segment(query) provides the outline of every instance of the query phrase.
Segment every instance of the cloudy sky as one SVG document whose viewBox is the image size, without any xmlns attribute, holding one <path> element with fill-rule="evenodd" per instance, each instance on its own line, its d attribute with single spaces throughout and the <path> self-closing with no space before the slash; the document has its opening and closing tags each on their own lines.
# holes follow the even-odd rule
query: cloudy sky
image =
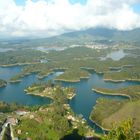
<svg viewBox="0 0 140 140">
<path fill-rule="evenodd" d="M 50 36 L 70 31 L 77 30 L 83 30 L 89 28 L 96 27 L 100 27 L 115 28 L 121 30 L 129 30 L 140 27 L 140 0 L 0 0 L 0 38 L 5 36 L 10 37 L 21 37 L 28 36 L 33 37 Z"/>
</svg>

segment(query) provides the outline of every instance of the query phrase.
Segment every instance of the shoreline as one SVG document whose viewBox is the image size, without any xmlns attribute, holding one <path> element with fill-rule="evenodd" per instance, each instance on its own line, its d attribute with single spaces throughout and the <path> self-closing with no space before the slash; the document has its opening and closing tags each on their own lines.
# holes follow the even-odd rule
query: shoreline
<svg viewBox="0 0 140 140">
<path fill-rule="evenodd" d="M 2 85 L 0 85 L 0 88 L 5 87 L 8 85 L 6 84 Z"/>
<path fill-rule="evenodd" d="M 28 65 L 33 64 L 37 64 L 42 62 L 34 62 L 30 63 L 28 62 L 26 63 L 18 63 L 12 64 L 0 65 L 0 67 L 6 68 L 7 67 L 20 66 Z"/>
<path fill-rule="evenodd" d="M 130 99 L 131 101 L 131 96 L 125 94 L 117 93 L 112 94 L 114 93 L 109 93 L 97 90 L 97 89 L 92 88 L 92 91 L 97 92 L 95 93 L 106 95 L 117 96 L 126 97 Z"/>
<path fill-rule="evenodd" d="M 48 75 L 55 73 L 53 72 L 54 71 L 50 72 L 47 74 L 40 76 L 41 75 L 37 75 L 37 78 L 40 80 L 45 79 L 43 78 L 50 76 Z"/>
<path fill-rule="evenodd" d="M 69 82 L 74 83 L 79 82 L 83 79 L 89 79 L 91 77 L 88 76 L 86 77 L 80 77 L 80 79 L 78 80 L 73 80 L 61 79 L 55 79 L 55 81 L 65 82 Z"/>
<path fill-rule="evenodd" d="M 50 98 L 50 99 L 54 100 L 54 97 L 50 95 L 45 95 L 47 94 L 43 95 L 45 94 L 35 93 L 28 92 L 27 88 L 26 90 L 25 88 L 24 92 L 29 95 L 37 96 Z M 77 95 L 74 93 L 73 92 L 72 96 L 68 97 L 69 95 L 68 93 L 67 97 L 67 100 L 71 100 Z"/>
<path fill-rule="evenodd" d="M 49 98 L 53 100 L 55 99 L 51 96 L 46 95 L 46 96 L 42 94 L 40 94 L 34 93 L 36 94 L 32 93 L 26 91 L 28 90 L 24 90 L 24 93 L 25 91 L 27 95 L 30 95 L 43 97 Z"/>
<path fill-rule="evenodd" d="M 127 81 L 125 80 L 119 80 L 107 79 L 102 79 L 106 82 L 107 82 L 120 83 Z"/>
<path fill-rule="evenodd" d="M 119 83 L 124 82 L 128 82 L 126 81 L 131 82 L 140 82 L 140 79 L 130 79 L 122 80 L 118 80 L 108 79 L 104 78 L 103 80 L 107 82 Z"/>
<path fill-rule="evenodd" d="M 127 82 L 140 82 L 140 79 L 133 79 L 127 78 L 129 79 L 123 79 L 117 80 L 109 78 L 103 78 L 104 81 L 107 82 L 120 83 L 129 81 Z M 81 79 L 89 79 L 90 78 L 90 74 L 89 76 L 81 77 L 80 78 L 80 79 L 75 79 L 71 80 L 65 79 L 55 79 L 55 81 L 70 82 L 74 83 L 79 82 L 80 82 Z M 58 70 L 64 70 L 64 71 L 68 68 L 53 68 L 55 69 L 51 69 L 53 70 L 47 74 L 44 75 L 40 75 L 36 77 L 41 80 L 42 79 L 43 79 L 53 73 Z M 37 64 L 41 62 L 34 62 L 32 63 L 20 63 L 5 65 L 0 65 L 0 67 L 8 67 L 17 66 L 21 66 L 33 64 Z M 93 70 L 96 74 L 102 75 L 105 73 L 103 72 L 98 72 L 93 68 L 85 67 L 81 67 L 81 69 L 89 70 Z M 120 67 L 108 67 L 110 68 L 119 69 L 117 68 L 130 67 L 133 65 L 124 65 Z M 17 83 L 22 81 L 20 80 L 16 80 L 18 81 L 10 81 L 10 83 Z M 22 77 L 25 77 L 27 75 L 33 74 L 32 73 L 31 71 L 29 74 L 28 72 L 25 76 Z"/>
<path fill-rule="evenodd" d="M 0 88 L 5 87 L 7 86 L 8 82 L 6 80 L 0 79 Z"/>
<path fill-rule="evenodd" d="M 102 131 L 110 131 L 110 129 L 105 128 L 99 124 L 94 120 L 90 117 L 92 116 L 90 114 L 89 119 L 90 121 L 96 125 L 101 129 L 102 129 Z M 103 133 L 104 133 L 105 132 L 103 132 Z"/>
<path fill-rule="evenodd" d="M 65 82 L 69 82 L 73 83 L 80 82 L 80 80 L 72 80 L 60 79 L 55 79 L 55 81 Z"/>
<path fill-rule="evenodd" d="M 14 81 L 10 81 L 8 82 L 12 84 L 16 83 L 19 83 L 23 80 L 12 80 Z"/>
<path fill-rule="evenodd" d="M 76 95 L 75 92 L 71 97 L 67 97 L 68 100 L 72 100 Z"/>
</svg>

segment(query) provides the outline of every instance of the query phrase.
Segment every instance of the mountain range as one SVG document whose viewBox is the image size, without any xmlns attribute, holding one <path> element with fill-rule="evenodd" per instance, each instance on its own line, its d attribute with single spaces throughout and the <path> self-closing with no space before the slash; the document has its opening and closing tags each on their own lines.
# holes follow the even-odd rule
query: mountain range
<svg viewBox="0 0 140 140">
<path fill-rule="evenodd" d="M 109 44 L 121 42 L 126 43 L 136 44 L 140 44 L 140 28 L 135 29 L 127 31 L 120 31 L 115 29 L 111 29 L 103 28 L 97 27 L 99 28 L 92 28 L 80 31 L 76 31 L 65 33 L 60 35 L 54 36 L 47 38 L 43 37 L 45 38 L 30 39 L 29 37 L 27 38 L 21 38 L 11 39 L 7 42 L 11 45 L 15 44 L 14 45 L 18 46 L 18 44 L 25 47 L 34 46 L 34 47 L 41 46 L 47 46 L 52 47 L 50 46 L 64 47 L 70 45 L 68 46 L 75 44 L 83 45 L 85 43 L 94 42 L 102 44 Z"/>
</svg>

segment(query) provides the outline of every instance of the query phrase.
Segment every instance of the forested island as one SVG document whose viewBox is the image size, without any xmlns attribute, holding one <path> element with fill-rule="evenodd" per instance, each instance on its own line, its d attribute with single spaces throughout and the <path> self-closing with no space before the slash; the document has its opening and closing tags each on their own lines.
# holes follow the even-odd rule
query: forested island
<svg viewBox="0 0 140 140">
<path fill-rule="evenodd" d="M 57 89 L 61 89 L 61 93 L 62 91 L 64 95 L 65 93 L 66 99 L 70 100 L 76 95 L 75 93 L 75 89 L 71 87 L 69 87 L 63 88 L 58 85 L 56 85 L 52 83 L 50 82 L 52 81 L 48 82 L 46 85 L 45 83 L 41 83 L 39 84 L 35 83 L 26 89 L 24 91 L 28 94 L 34 95 L 37 96 L 47 97 L 53 99 L 54 101 L 57 95 L 56 96 L 57 92 L 56 94 Z"/>
<path fill-rule="evenodd" d="M 136 54 L 132 54 L 136 56 L 127 55 L 123 58 L 117 61 L 113 60 L 109 58 L 102 60 L 99 58 L 107 56 L 107 52 L 112 52 L 120 48 L 113 49 L 109 48 L 104 50 L 105 49 L 94 49 L 83 47 L 74 47 L 76 48 L 71 48 L 60 51 L 50 51 L 46 53 L 45 52 L 28 50 L 28 51 L 23 53 L 19 51 L 14 51 L 9 54 L 8 52 L 5 52 L 5 54 L 1 55 L 0 65 L 3 66 L 24 65 L 22 71 L 10 79 L 10 82 L 20 82 L 23 77 L 27 75 L 29 75 L 33 73 L 38 73 L 38 78 L 41 79 L 45 78 L 56 70 L 63 70 L 64 72 L 63 74 L 56 78 L 56 80 L 62 81 L 77 82 L 81 80 L 79 79 L 85 78 L 89 78 L 90 73 L 89 73 L 88 69 L 94 69 L 94 72 L 98 73 L 103 75 L 105 81 L 115 82 L 134 81 L 140 81 L 140 77 L 139 70 L 140 72 L 139 58 Z M 42 63 L 42 59 L 49 60 L 47 63 Z M 12 58 L 17 60 L 12 61 L 11 57 Z M 16 57 L 14 57 L 16 52 Z M 126 47 L 125 50 L 127 50 Z M 6 57 L 6 59 L 3 58 Z"/>
</svg>

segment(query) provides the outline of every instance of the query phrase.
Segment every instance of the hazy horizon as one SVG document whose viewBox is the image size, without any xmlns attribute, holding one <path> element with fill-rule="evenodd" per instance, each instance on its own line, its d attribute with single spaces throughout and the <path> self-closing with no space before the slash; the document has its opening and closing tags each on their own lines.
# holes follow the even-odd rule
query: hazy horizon
<svg viewBox="0 0 140 140">
<path fill-rule="evenodd" d="M 125 30 L 131 30 L 140 27 L 140 4 L 139 0 L 116 0 L 118 1 L 110 0 L 54 0 L 0 0 L 0 38 L 11 37 L 32 37 L 30 38 L 39 37 L 47 37 L 60 34 L 67 32 L 72 31 L 82 30 L 90 28 L 101 27 L 112 29 L 116 29 L 124 31 Z"/>
</svg>

